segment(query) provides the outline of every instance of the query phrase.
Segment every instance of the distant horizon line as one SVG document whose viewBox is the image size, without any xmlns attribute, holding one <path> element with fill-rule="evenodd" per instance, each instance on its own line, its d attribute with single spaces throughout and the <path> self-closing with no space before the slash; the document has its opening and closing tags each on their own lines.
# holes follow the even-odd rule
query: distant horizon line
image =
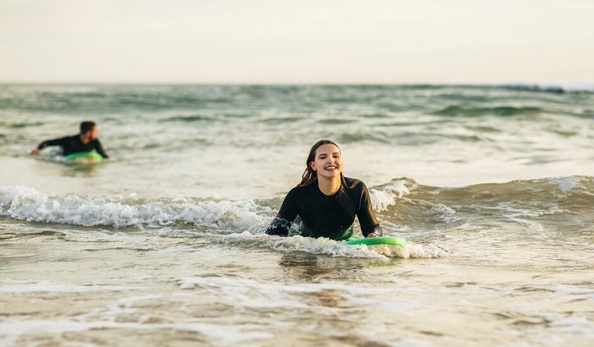
<svg viewBox="0 0 594 347">
<path fill-rule="evenodd" d="M 518 81 L 498 82 L 492 81 L 472 82 L 468 81 L 446 82 L 320 82 L 228 82 L 185 82 L 145 81 L 84 81 L 4 81 L 0 80 L 0 85 L 239 85 L 268 85 L 272 86 L 277 85 L 301 85 L 305 86 L 310 85 L 395 85 L 421 86 L 428 85 L 475 86 L 529 86 L 552 87 L 576 86 L 589 87 L 594 87 L 594 80 L 590 81 Z"/>
</svg>

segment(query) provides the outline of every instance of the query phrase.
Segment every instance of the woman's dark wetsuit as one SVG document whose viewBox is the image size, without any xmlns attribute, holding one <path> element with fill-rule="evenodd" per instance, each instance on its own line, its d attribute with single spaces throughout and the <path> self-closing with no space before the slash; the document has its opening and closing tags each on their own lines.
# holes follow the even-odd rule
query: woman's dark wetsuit
<svg viewBox="0 0 594 347">
<path fill-rule="evenodd" d="M 337 192 L 329 197 L 320 191 L 317 182 L 306 186 L 297 186 L 290 191 L 285 198 L 279 212 L 265 233 L 272 235 L 287 236 L 290 228 L 296 217 L 300 217 L 302 224 L 302 236 L 313 237 L 325 237 L 336 240 L 346 240 L 352 236 L 352 226 L 355 216 L 357 216 L 364 236 L 367 237 L 371 232 L 380 236 L 382 231 L 372 209 L 368 191 L 364 183 L 356 179 L 346 178 Z"/>
<path fill-rule="evenodd" d="M 64 157 L 73 153 L 83 152 L 87 152 L 95 150 L 104 158 L 108 158 L 108 156 L 103 149 L 101 144 L 98 139 L 91 140 L 89 143 L 85 144 L 81 141 L 80 135 L 74 135 L 52 140 L 45 141 L 38 145 L 37 149 L 41 150 L 48 146 L 58 146 L 62 147 Z"/>
</svg>

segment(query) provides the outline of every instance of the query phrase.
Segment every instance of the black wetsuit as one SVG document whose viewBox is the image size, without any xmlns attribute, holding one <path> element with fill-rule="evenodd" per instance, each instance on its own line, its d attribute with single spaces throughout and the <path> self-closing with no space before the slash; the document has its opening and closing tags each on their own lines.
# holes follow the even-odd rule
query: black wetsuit
<svg viewBox="0 0 594 347">
<path fill-rule="evenodd" d="M 382 234 L 381 228 L 375 217 L 371 204 L 368 191 L 364 183 L 358 180 L 347 177 L 336 194 L 329 196 L 322 193 L 319 188 L 317 182 L 306 186 L 298 186 L 289 191 L 283 202 L 279 212 L 265 233 L 272 235 L 287 236 L 292 224 L 299 215 L 302 225 L 301 232 L 302 236 L 315 237 L 325 237 L 337 240 L 346 240 L 352 236 L 352 225 L 357 215 L 361 228 L 362 234 L 366 237 L 371 233 Z"/>
<path fill-rule="evenodd" d="M 66 156 L 73 153 L 82 152 L 88 152 L 94 150 L 98 152 L 103 158 L 108 158 L 108 156 L 105 152 L 99 140 L 98 139 L 92 140 L 88 144 L 83 144 L 81 140 L 80 135 L 74 135 L 52 140 L 45 141 L 38 145 L 37 149 L 41 150 L 48 146 L 58 146 L 62 147 L 63 155 Z"/>
</svg>

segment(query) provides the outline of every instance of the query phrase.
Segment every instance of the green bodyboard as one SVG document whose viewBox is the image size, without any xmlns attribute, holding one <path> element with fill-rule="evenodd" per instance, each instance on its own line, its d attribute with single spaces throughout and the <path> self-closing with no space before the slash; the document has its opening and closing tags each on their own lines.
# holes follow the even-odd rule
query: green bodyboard
<svg viewBox="0 0 594 347">
<path fill-rule="evenodd" d="M 75 152 L 77 153 L 72 153 L 66 156 L 65 157 L 66 160 L 73 160 L 79 158 L 91 159 L 95 161 L 99 161 L 103 159 L 103 158 L 99 153 L 95 152 Z"/>
<path fill-rule="evenodd" d="M 408 243 L 406 240 L 399 238 L 387 236 L 377 237 L 356 239 L 348 240 L 345 244 L 352 245 L 383 245 L 381 244 L 390 245 L 404 246 Z"/>
</svg>

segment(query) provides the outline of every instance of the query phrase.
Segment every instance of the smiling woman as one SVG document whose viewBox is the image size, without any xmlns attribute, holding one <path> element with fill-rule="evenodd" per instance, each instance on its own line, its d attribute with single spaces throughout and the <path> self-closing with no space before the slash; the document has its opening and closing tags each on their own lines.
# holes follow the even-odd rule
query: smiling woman
<svg viewBox="0 0 594 347">
<path fill-rule="evenodd" d="M 309 237 L 325 237 L 336 240 L 347 240 L 353 235 L 352 226 L 355 216 L 359 219 L 362 233 L 365 237 L 376 237 L 382 235 L 382 231 L 372 209 L 368 191 L 364 183 L 357 179 L 347 178 L 342 174 L 343 166 L 341 152 L 337 144 L 329 140 L 319 140 L 311 149 L 306 162 L 306 168 L 303 174 L 301 183 L 287 194 L 278 214 L 266 231 L 268 235 L 275 235 L 288 236 L 292 224 L 296 222 L 301 235 Z"/>
</svg>

